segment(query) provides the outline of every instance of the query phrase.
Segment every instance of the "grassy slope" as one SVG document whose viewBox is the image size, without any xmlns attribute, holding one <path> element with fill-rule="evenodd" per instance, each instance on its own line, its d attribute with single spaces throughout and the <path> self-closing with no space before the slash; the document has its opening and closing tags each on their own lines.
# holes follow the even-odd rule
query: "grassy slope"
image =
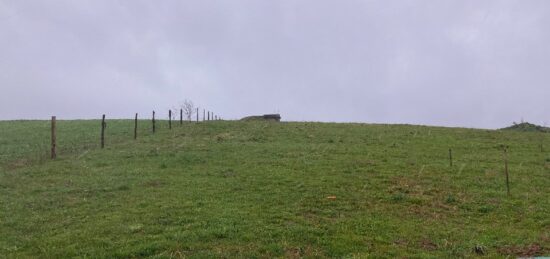
<svg viewBox="0 0 550 259">
<path fill-rule="evenodd" d="M 98 150 L 99 121 L 58 121 L 60 154 L 57 161 L 48 161 L 49 123 L 42 121 L 27 122 L 0 122 L 0 255 L 15 257 L 43 255 L 49 257 L 89 256 L 94 257 L 177 256 L 286 256 L 376 256 L 389 257 L 402 256 L 439 257 L 474 256 L 473 247 L 480 246 L 491 256 L 529 253 L 550 254 L 550 155 L 540 151 L 541 134 L 427 127 L 348 124 L 238 122 L 214 122 L 176 126 L 170 131 L 164 125 L 155 136 L 149 132 L 147 122 L 141 122 L 140 139 L 132 141 L 132 121 L 108 121 L 107 148 Z M 511 197 L 505 197 L 501 144 L 510 145 Z M 448 147 L 454 149 L 455 167 L 449 168 Z M 329 200 L 326 196 L 336 196 L 336 200 Z"/>
</svg>

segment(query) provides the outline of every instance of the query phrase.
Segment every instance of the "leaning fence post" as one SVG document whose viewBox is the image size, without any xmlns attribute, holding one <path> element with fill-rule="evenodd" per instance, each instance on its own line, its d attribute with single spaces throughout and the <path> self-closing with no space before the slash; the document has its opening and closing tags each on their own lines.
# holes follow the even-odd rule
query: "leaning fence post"
<svg viewBox="0 0 550 259">
<path fill-rule="evenodd" d="M 452 153 L 452 149 L 449 149 L 449 153 L 450 167 L 453 167 L 453 160 Z"/>
<path fill-rule="evenodd" d="M 56 157 L 56 116 L 52 116 L 51 121 L 51 159 L 55 159 Z"/>
<path fill-rule="evenodd" d="M 101 130 L 101 148 L 104 148 L 104 136 L 106 124 L 105 123 L 105 115 L 104 113 L 102 117 Z"/>
<path fill-rule="evenodd" d="M 507 193 L 509 197 L 510 195 L 509 176 L 508 161 L 507 148 L 505 146 L 504 151 L 504 159 L 505 167 L 506 183 Z"/>
<path fill-rule="evenodd" d="M 137 139 L 137 135 L 138 119 L 138 113 L 135 114 L 134 133 L 134 140 Z"/>
</svg>

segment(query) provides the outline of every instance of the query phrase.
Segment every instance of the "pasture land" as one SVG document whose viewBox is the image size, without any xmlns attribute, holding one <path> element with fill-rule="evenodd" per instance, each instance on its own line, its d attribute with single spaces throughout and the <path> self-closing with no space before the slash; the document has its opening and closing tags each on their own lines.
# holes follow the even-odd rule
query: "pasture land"
<svg viewBox="0 0 550 259">
<path fill-rule="evenodd" d="M 133 141 L 133 120 L 109 120 L 107 125 L 105 150 L 99 148 L 100 121 L 58 121 L 58 160 L 49 160 L 49 121 L 0 121 L 0 257 L 153 257 L 157 258 L 188 257 L 450 257 L 550 255 L 550 138 L 544 133 L 529 133 L 400 125 L 242 122 L 228 121 L 175 124 L 168 130 L 166 121 L 158 121 L 158 132 L 152 135 L 149 121 L 140 121 L 138 140 Z M 502 146 L 509 146 L 511 197 L 506 194 Z M 449 147 L 453 149 L 454 167 L 449 166 Z M 540 149 L 540 142 L 546 143 L 548 151 Z"/>
</svg>

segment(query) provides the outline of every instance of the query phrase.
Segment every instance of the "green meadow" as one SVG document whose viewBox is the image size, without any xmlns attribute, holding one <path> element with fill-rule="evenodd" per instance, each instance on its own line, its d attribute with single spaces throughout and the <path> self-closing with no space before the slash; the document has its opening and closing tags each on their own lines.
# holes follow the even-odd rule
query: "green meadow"
<svg viewBox="0 0 550 259">
<path fill-rule="evenodd" d="M 100 258 L 176 258 L 187 257 L 272 258 L 324 257 L 423 258 L 550 256 L 550 137 L 546 133 L 398 125 L 241 121 L 220 121 L 174 124 L 170 131 L 166 121 L 159 121 L 154 135 L 149 121 L 139 121 L 138 140 L 133 140 L 133 120 L 107 120 L 105 149 L 100 148 L 100 121 L 90 120 L 57 122 L 58 159 L 49 159 L 50 121 L 0 121 L 0 258 L 60 258 L 77 257 Z M 507 195 L 503 148 L 508 148 L 510 195 Z M 453 154 L 453 166 L 450 165 L 449 148 Z"/>
</svg>

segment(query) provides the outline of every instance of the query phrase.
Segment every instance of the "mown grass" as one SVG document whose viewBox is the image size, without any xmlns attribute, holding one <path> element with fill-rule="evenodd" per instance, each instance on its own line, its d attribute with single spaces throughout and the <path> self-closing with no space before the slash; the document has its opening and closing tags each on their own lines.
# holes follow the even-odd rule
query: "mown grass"
<svg viewBox="0 0 550 259">
<path fill-rule="evenodd" d="M 548 141 L 548 136 L 540 134 L 421 126 L 312 123 L 217 122 L 175 124 L 171 131 L 162 120 L 160 130 L 153 135 L 148 121 L 140 121 L 140 135 L 137 141 L 132 140 L 133 120 L 108 121 L 106 149 L 99 149 L 100 121 L 58 121 L 59 158 L 54 161 L 49 160 L 49 121 L 22 121 L 0 122 L 0 255 L 7 257 L 299 257 L 464 257 L 483 256 L 496 257 L 550 254 L 550 153 L 540 151 L 540 143 Z M 511 197 L 506 196 L 502 146 L 509 146 Z M 454 167 L 449 167 L 448 148 L 453 148 Z"/>
</svg>

